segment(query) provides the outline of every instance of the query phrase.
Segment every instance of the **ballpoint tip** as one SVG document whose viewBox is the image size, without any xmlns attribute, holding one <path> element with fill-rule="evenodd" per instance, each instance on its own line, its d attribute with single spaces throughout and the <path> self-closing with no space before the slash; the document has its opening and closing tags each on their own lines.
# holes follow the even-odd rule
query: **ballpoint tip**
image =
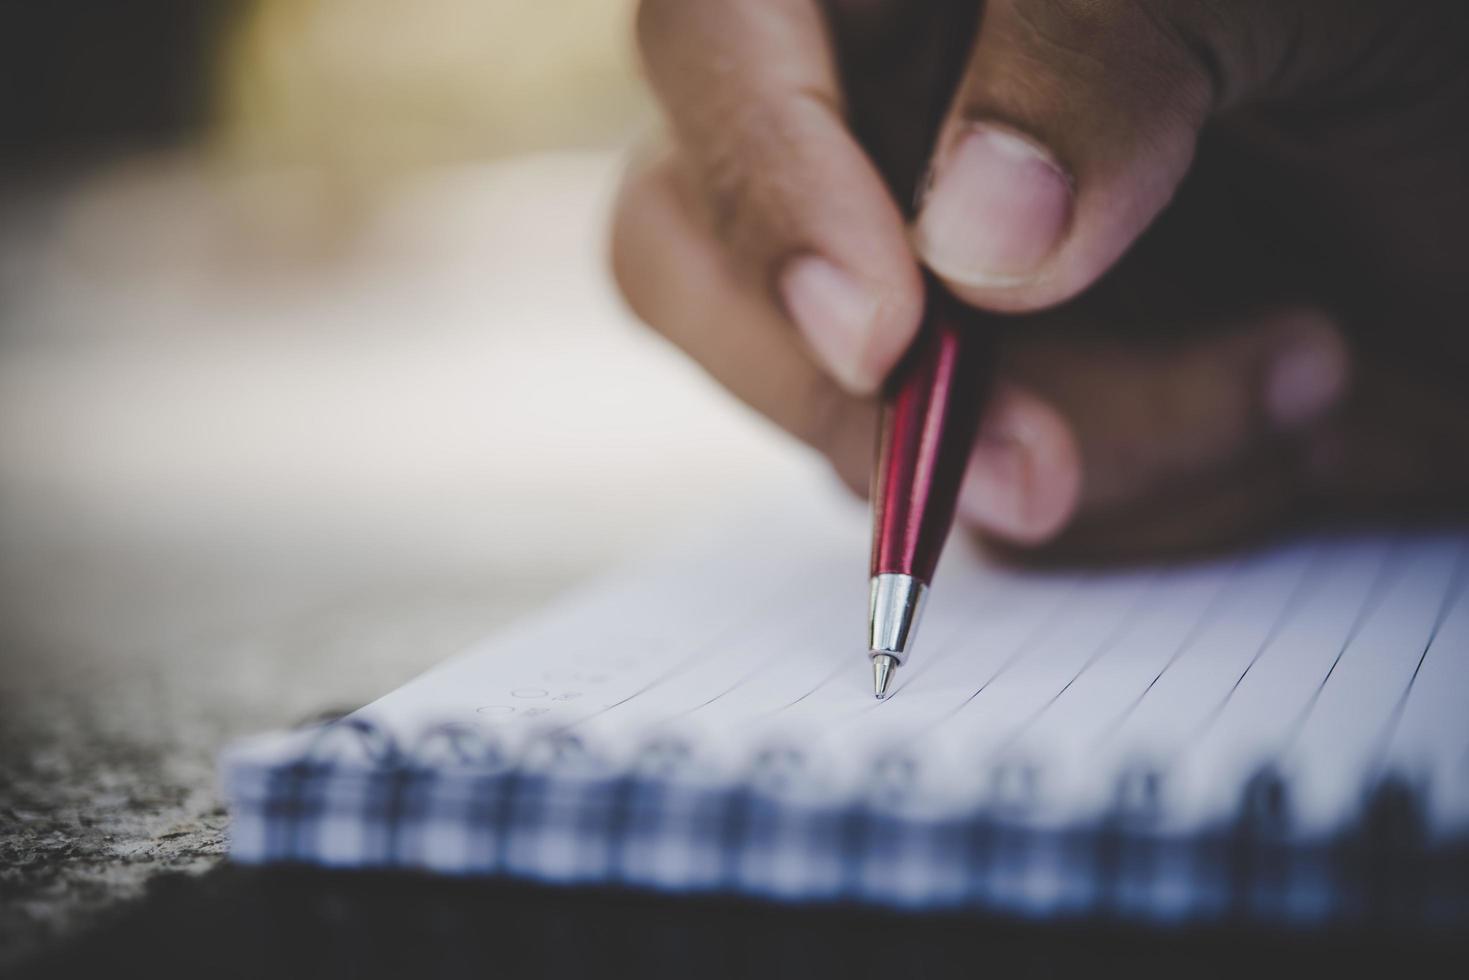
<svg viewBox="0 0 1469 980">
<path fill-rule="evenodd" d="M 880 654 L 872 658 L 874 677 L 874 695 L 877 700 L 883 700 L 887 698 L 889 684 L 898 665 L 896 658 L 887 654 Z"/>
</svg>

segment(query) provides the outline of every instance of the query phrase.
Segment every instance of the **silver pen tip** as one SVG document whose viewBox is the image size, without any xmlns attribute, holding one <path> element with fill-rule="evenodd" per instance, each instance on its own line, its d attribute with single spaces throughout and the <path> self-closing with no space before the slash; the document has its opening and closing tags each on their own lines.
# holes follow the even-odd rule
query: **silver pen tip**
<svg viewBox="0 0 1469 980">
<path fill-rule="evenodd" d="M 898 666 L 898 661 L 891 655 L 881 654 L 872 657 L 874 676 L 874 694 L 876 699 L 881 700 L 886 698 L 890 682 Z"/>
</svg>

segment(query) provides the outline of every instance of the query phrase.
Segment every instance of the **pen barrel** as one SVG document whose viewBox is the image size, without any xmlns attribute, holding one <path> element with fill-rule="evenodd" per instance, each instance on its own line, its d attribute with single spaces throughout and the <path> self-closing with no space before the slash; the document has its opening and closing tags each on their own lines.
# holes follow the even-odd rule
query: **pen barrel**
<svg viewBox="0 0 1469 980">
<path fill-rule="evenodd" d="M 890 380 L 882 408 L 872 492 L 874 525 L 871 574 L 897 573 L 930 582 L 954 518 L 960 486 L 991 385 L 993 366 L 993 332 L 977 322 L 980 315 L 955 299 L 927 272 L 926 314 L 918 337 Z"/>
</svg>

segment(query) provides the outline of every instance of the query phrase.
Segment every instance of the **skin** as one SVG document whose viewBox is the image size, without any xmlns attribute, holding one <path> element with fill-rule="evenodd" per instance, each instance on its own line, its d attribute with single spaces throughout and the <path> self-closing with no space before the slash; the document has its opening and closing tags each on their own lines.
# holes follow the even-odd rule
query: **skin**
<svg viewBox="0 0 1469 980">
<path fill-rule="evenodd" d="M 970 460 L 959 517 L 993 545 L 1038 558 L 1123 558 L 1222 545 L 1300 518 L 1435 517 L 1469 510 L 1469 333 L 1469 8 L 1454 0 L 988 0 L 644 0 L 637 29 L 647 77 L 662 107 L 665 127 L 633 160 L 615 209 L 613 271 L 631 307 L 747 403 L 821 452 L 859 492 L 869 476 L 877 391 L 918 330 L 923 264 L 964 300 L 988 312 L 1003 337 L 998 384 Z M 955 37 L 975 39 L 949 76 L 934 68 Z M 946 106 L 935 142 L 922 133 L 920 106 Z M 911 215 L 904 161 L 928 171 Z"/>
</svg>

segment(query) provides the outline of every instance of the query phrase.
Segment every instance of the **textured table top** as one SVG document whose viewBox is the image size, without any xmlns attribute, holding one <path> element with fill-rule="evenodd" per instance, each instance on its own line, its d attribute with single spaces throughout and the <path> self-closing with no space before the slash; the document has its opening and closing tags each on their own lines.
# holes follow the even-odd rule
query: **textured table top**
<svg viewBox="0 0 1469 980">
<path fill-rule="evenodd" d="M 228 175 L 186 155 L 136 161 L 9 197 L 0 224 L 0 966 L 78 928 L 168 871 L 206 871 L 225 854 L 227 822 L 214 787 L 214 756 L 227 739 L 363 703 L 619 558 L 652 530 L 695 519 L 707 494 L 739 494 L 799 464 L 800 455 L 622 313 L 602 268 L 603 221 L 617 166 L 610 153 L 530 157 L 423 176 L 365 200 L 342 200 L 307 174 Z"/>
</svg>

